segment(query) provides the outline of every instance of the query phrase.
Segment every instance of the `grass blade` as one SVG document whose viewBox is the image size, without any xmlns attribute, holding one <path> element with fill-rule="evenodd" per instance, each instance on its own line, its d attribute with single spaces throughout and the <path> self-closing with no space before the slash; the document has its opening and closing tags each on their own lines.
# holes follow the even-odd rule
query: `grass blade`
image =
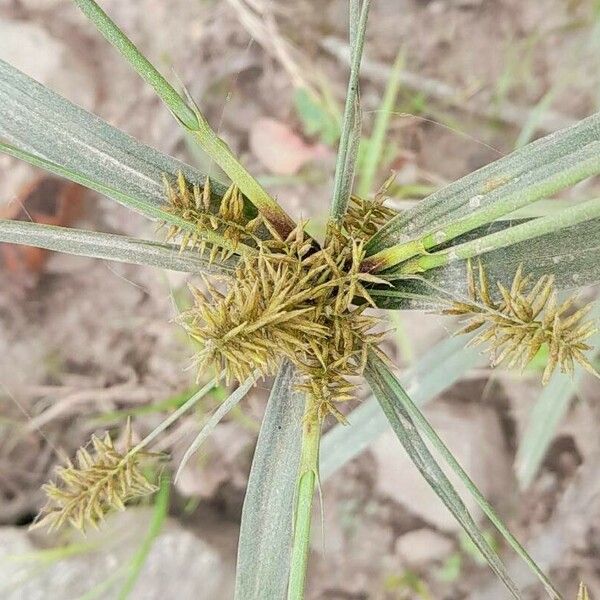
<svg viewBox="0 0 600 600">
<path fill-rule="evenodd" d="M 546 195 L 566 185 L 566 179 L 561 174 L 571 173 L 571 184 L 579 159 L 585 159 L 593 172 L 595 165 L 600 165 L 600 112 L 568 128 L 540 139 L 454 182 L 431 195 L 415 207 L 398 216 L 376 234 L 367 246 L 368 255 L 373 255 L 393 246 L 417 240 L 448 224 L 493 205 L 504 202 L 509 196 L 515 199 L 528 197 L 528 201 L 539 194 Z"/>
<path fill-rule="evenodd" d="M 356 194 L 364 199 L 372 192 L 376 175 L 383 153 L 385 141 L 392 114 L 400 88 L 401 76 L 404 64 L 404 50 L 399 50 L 389 77 L 381 104 L 377 112 L 371 138 L 366 141 L 366 150 L 361 170 L 359 183 Z"/>
<path fill-rule="evenodd" d="M 245 381 L 225 400 L 220 405 L 211 416 L 192 443 L 187 449 L 181 461 L 175 476 L 176 483 L 183 469 L 192 456 L 200 447 L 227 413 L 241 401 L 255 384 L 260 375 L 256 372 Z"/>
<path fill-rule="evenodd" d="M 129 452 L 135 453 L 146 447 L 164 431 L 181 417 L 186 412 L 196 405 L 198 401 L 215 388 L 217 384 L 217 378 L 213 378 L 201 388 L 176 410 L 172 413 Z"/>
<path fill-rule="evenodd" d="M 491 282 L 510 283 L 520 264 L 536 280 L 545 275 L 554 275 L 557 290 L 568 290 L 596 284 L 600 281 L 600 219 L 592 219 L 542 236 L 489 252 L 480 257 Z M 466 260 L 452 262 L 445 266 L 428 271 L 421 276 L 397 280 L 392 288 L 370 291 L 378 307 L 389 309 L 421 308 L 436 309 L 442 306 L 439 289 L 456 298 L 464 298 L 467 294 L 467 279 Z M 484 228 L 485 232 L 493 232 L 505 227 L 511 227 L 511 222 L 506 221 Z M 461 238 L 457 242 L 469 240 L 484 232 L 479 230 Z M 392 279 L 400 276 L 392 271 L 387 275 Z M 496 294 L 496 285 L 491 285 L 492 295 Z"/>
<path fill-rule="evenodd" d="M 83 184 L 125 204 L 128 198 L 138 199 L 142 204 L 134 209 L 146 214 L 145 207 L 161 207 L 165 202 L 162 174 L 174 176 L 181 170 L 188 181 L 203 185 L 206 175 L 185 164 L 141 143 L 92 114 L 78 107 L 0 59 L 0 141 L 8 153 L 12 149 L 25 155 L 16 157 L 30 160 L 28 156 L 39 159 L 43 168 L 45 163 L 54 164 L 64 170 L 58 174 L 67 177 L 71 173 L 85 180 Z M 215 196 L 222 197 L 227 187 L 213 181 L 212 186 Z"/>
<path fill-rule="evenodd" d="M 27 245 L 75 255 L 149 266 L 192 273 L 202 272 L 220 274 L 232 274 L 235 269 L 235 260 L 230 260 L 223 263 L 211 262 L 196 252 L 186 251 L 181 252 L 179 246 L 138 239 L 126 236 L 35 223 L 23 221 L 5 220 L 0 219 L 0 242 Z"/>
<path fill-rule="evenodd" d="M 169 83 L 139 51 L 136 47 L 116 26 L 108 17 L 96 2 L 88 0 L 73 0 L 85 15 L 92 21 L 105 37 L 128 61 L 148 84 L 152 86 L 156 93 L 165 103 L 177 118 L 190 128 L 197 126 L 197 122 L 194 112 Z"/>
<path fill-rule="evenodd" d="M 462 206 L 456 210 L 447 212 L 447 216 L 437 221 L 432 221 L 427 229 L 420 235 L 410 234 L 409 239 L 386 249 L 366 259 L 364 264 L 366 270 L 377 270 L 393 266 L 418 255 L 423 254 L 460 236 L 481 227 L 536 201 L 550 196 L 589 177 L 600 173 L 600 139 L 573 150 L 567 155 L 513 179 L 498 188 L 486 193 L 482 193 L 470 199 L 466 209 Z"/>
<path fill-rule="evenodd" d="M 472 258 L 522 242 L 527 242 L 541 236 L 548 235 L 584 222 L 600 219 L 600 199 L 593 199 L 581 203 L 557 213 L 531 220 L 525 222 L 457 245 L 453 245 L 446 249 L 413 259 L 401 265 L 399 271 L 407 273 L 421 272 L 448 264 L 453 261 Z"/>
<path fill-rule="evenodd" d="M 395 396 L 413 425 L 428 439 L 432 446 L 443 458 L 451 469 L 460 479 L 486 515 L 510 545 L 536 575 L 552 598 L 559 599 L 560 594 L 518 541 L 510 532 L 507 527 L 473 482 L 435 431 L 410 397 L 402 389 L 398 383 Z M 381 374 L 388 369 L 378 358 L 373 357 L 373 362 L 375 362 Z M 395 379 L 393 375 L 388 372 L 387 376 L 389 380 Z"/>
<path fill-rule="evenodd" d="M 154 542 L 160 533 L 168 514 L 170 491 L 170 484 L 169 477 L 164 473 L 160 478 L 159 490 L 156 495 L 152 517 L 146 534 L 140 546 L 131 560 L 129 565 L 127 578 L 119 594 L 119 600 L 127 600 L 134 588 L 139 578 L 144 565 L 152 548 Z"/>
<path fill-rule="evenodd" d="M 189 182 L 203 185 L 206 176 L 193 168 L 146 146 L 51 91 L 0 59 L 0 151 L 95 190 L 140 213 L 151 219 L 168 222 L 191 231 L 192 225 L 164 210 L 165 200 L 163 175 L 174 177 L 181 171 Z M 215 181 L 212 186 L 214 209 L 218 211 L 219 201 L 227 188 Z M 206 239 L 233 250 L 231 242 L 213 232 L 207 232 Z M 249 246 L 241 245 L 240 251 L 246 250 Z"/>
<path fill-rule="evenodd" d="M 331 219 L 337 223 L 345 214 L 351 191 L 354 176 L 360 131 L 361 124 L 359 96 L 359 73 L 363 50 L 370 0 L 363 0 L 360 12 L 358 15 L 358 2 L 354 2 L 351 6 L 350 17 L 350 24 L 352 59 L 340 139 L 338 150 L 331 210 Z"/>
<path fill-rule="evenodd" d="M 185 129 L 192 134 L 194 138 L 208 155 L 214 160 L 266 218 L 277 228 L 285 238 L 295 226 L 294 222 L 239 161 L 228 146 L 210 126 L 208 122 L 191 100 L 187 103 L 175 90 L 98 5 L 94 0 L 72 0 L 98 29 L 102 34 L 124 57 L 138 74 L 149 83 Z"/>
<path fill-rule="evenodd" d="M 448 337 L 429 350 L 407 374 L 402 377 L 404 388 L 409 391 L 416 404 L 422 406 L 453 385 L 471 369 L 484 363 L 485 359 L 477 349 L 465 347 L 465 338 Z M 320 476 L 323 481 L 332 475 L 367 448 L 379 436 L 388 429 L 389 424 L 379 405 L 375 399 L 371 397 L 348 415 L 349 425 L 337 424 L 324 435 L 321 444 Z"/>
<path fill-rule="evenodd" d="M 300 456 L 302 420 L 304 409 L 303 396 L 294 390 L 294 369 L 290 363 L 284 363 L 276 378 L 272 389 L 256 447 L 242 514 L 238 555 L 235 600 L 261 600 L 265 598 L 285 598 L 287 592 L 289 565 L 292 541 L 292 528 L 294 509 L 294 497 L 296 489 Z"/>
<path fill-rule="evenodd" d="M 378 357 L 371 353 L 369 357 L 366 372 L 366 378 L 375 396 L 398 438 L 415 465 L 429 484 L 460 524 L 484 557 L 493 571 L 517 600 L 521 598 L 520 593 L 501 561 L 486 539 L 466 508 L 457 492 L 429 451 L 404 405 L 407 395 L 403 388 Z"/>
</svg>

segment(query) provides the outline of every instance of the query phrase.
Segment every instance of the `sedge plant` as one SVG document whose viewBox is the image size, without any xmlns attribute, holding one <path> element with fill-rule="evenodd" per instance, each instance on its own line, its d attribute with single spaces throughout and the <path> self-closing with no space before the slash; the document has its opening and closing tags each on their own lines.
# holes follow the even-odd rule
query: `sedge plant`
<svg viewBox="0 0 600 600">
<path fill-rule="evenodd" d="M 304 222 L 294 222 L 217 135 L 191 97 L 176 90 L 139 51 L 94 0 L 72 0 L 160 97 L 178 124 L 231 179 L 224 185 L 191 167 L 142 144 L 50 91 L 4 62 L 0 62 L 0 150 L 95 190 L 160 224 L 160 241 L 14 221 L 0 221 L 0 240 L 74 254 L 186 272 L 200 278 L 191 288 L 192 305 L 180 318 L 183 328 L 201 345 L 196 360 L 200 380 L 215 376 L 140 443 L 119 450 L 109 436 L 94 438 L 47 488 L 49 499 L 36 524 L 98 526 L 108 511 L 123 508 L 126 502 L 156 490 L 142 464 L 157 458 L 151 451 L 152 441 L 221 381 L 238 387 L 217 409 L 183 458 L 194 454 L 220 419 L 237 405 L 259 379 L 275 377 L 255 452 L 242 514 L 235 593 L 238 600 L 304 598 L 314 496 L 320 482 L 357 454 L 384 426 L 391 426 L 409 456 L 514 599 L 522 594 L 429 448 L 457 475 L 508 544 L 534 572 L 551 599 L 562 596 L 493 509 L 428 422 L 418 406 L 439 393 L 481 359 L 472 343 L 487 349 L 493 363 L 524 368 L 542 348 L 547 349 L 544 383 L 557 371 L 570 374 L 582 368 L 598 376 L 588 356 L 596 327 L 585 306 L 568 291 L 600 282 L 600 199 L 589 200 L 545 218 L 510 219 L 511 213 L 600 173 L 600 113 L 537 141 L 437 191 L 412 208 L 398 213 L 385 206 L 385 188 L 371 198 L 352 194 L 360 131 L 359 72 L 371 0 L 349 0 L 351 63 L 327 229 L 322 241 L 306 235 Z M 399 379 L 379 343 L 385 334 L 378 309 L 393 311 L 425 308 L 460 317 L 469 343 L 461 336 L 444 341 L 413 366 L 408 378 Z M 361 377 L 369 384 L 374 398 L 348 413 Z M 340 422 L 321 437 L 327 419 Z"/>
</svg>

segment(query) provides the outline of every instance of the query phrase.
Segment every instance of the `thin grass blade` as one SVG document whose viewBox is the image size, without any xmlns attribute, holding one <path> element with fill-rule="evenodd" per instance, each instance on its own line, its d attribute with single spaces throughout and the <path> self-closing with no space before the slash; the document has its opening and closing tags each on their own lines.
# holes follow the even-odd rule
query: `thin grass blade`
<svg viewBox="0 0 600 600">
<path fill-rule="evenodd" d="M 86 16 L 98 29 L 107 40 L 120 52 L 133 68 L 154 90 L 171 111 L 177 120 L 202 148 L 219 166 L 250 200 L 263 215 L 273 224 L 283 237 L 287 236 L 295 226 L 294 222 L 260 184 L 238 160 L 229 147 L 217 134 L 191 99 L 186 101 L 166 80 L 101 8 L 94 0 L 73 0 Z"/>
<path fill-rule="evenodd" d="M 366 151 L 361 165 L 359 181 L 356 192 L 358 196 L 365 198 L 374 191 L 374 182 L 383 154 L 387 133 L 400 88 L 401 75 L 404 64 L 404 52 L 402 48 L 398 53 L 390 74 L 381 104 L 377 111 L 371 139 L 365 140 Z"/>
<path fill-rule="evenodd" d="M 175 179 L 180 171 L 191 184 L 204 185 L 206 175 L 187 165 L 138 142 L 134 139 L 51 91 L 0 59 L 0 151 L 95 190 L 151 219 L 171 223 L 191 231 L 193 226 L 165 210 L 166 200 L 163 175 Z M 213 210 L 218 210 L 220 199 L 226 190 L 225 186 L 215 181 L 211 185 L 213 193 Z M 231 247 L 231 242 L 213 232 L 207 232 L 206 237 L 225 247 Z M 256 211 L 248 214 L 249 219 L 256 215 Z"/>
<path fill-rule="evenodd" d="M 514 598 L 521 599 L 521 594 L 498 556 L 485 538 L 482 532 L 473 519 L 455 489 L 431 454 L 404 405 L 407 395 L 401 385 L 385 366 L 381 359 L 371 352 L 366 369 L 366 378 L 375 396 L 394 431 L 415 465 L 438 496 L 444 503 L 485 558 L 489 566 L 504 584 Z"/>
<path fill-rule="evenodd" d="M 582 223 L 600 219 L 600 198 L 586 201 L 554 214 L 530 220 L 512 227 L 507 227 L 489 235 L 485 235 L 457 245 L 413 259 L 400 266 L 398 270 L 405 273 L 420 272 L 446 265 L 453 261 L 468 259 L 523 242 L 528 242 L 539 237 L 553 234 Z"/>
<path fill-rule="evenodd" d="M 485 363 L 486 358 L 474 348 L 465 348 L 465 338 L 450 337 L 443 340 L 428 351 L 402 379 L 404 387 L 411 395 L 417 405 L 422 406 L 453 385 L 465 375 L 469 370 Z M 348 415 L 349 425 L 337 424 L 323 436 L 321 444 L 320 476 L 323 481 L 332 475 L 362 452 L 384 432 L 389 428 L 389 423 L 376 400 L 372 398 L 362 403 Z"/>
<path fill-rule="evenodd" d="M 179 246 L 134 238 L 126 236 L 20 221 L 0 219 L 0 242 L 27 245 L 69 254 L 140 265 L 144 265 L 182 272 L 197 273 L 232 274 L 235 269 L 235 259 L 221 262 L 211 262 L 196 252 L 180 250 Z"/>
<path fill-rule="evenodd" d="M 540 139 L 464 177 L 434 193 L 414 207 L 395 218 L 371 239 L 366 248 L 368 255 L 386 252 L 393 246 L 415 244 L 426 236 L 440 233 L 446 225 L 462 220 L 462 225 L 469 225 L 475 215 L 475 222 L 482 215 L 493 212 L 504 214 L 550 194 L 600 170 L 600 112 L 573 126 Z"/>
<path fill-rule="evenodd" d="M 553 275 L 557 289 L 566 291 L 600 283 L 600 219 L 593 219 L 563 229 L 483 254 L 481 260 L 491 282 L 510 283 L 520 265 L 535 280 L 545 275 Z M 444 306 L 443 296 L 462 298 L 467 297 L 467 261 L 461 260 L 428 271 L 420 276 L 394 281 L 394 287 L 375 290 L 370 292 L 378 307 L 389 309 L 400 309 L 415 308 L 438 309 Z M 456 240 L 458 243 L 472 240 L 476 236 L 497 231 L 502 228 L 511 227 L 512 221 L 498 222 Z M 386 276 L 392 279 L 403 276 L 392 269 Z M 493 296 L 497 290 L 493 284 Z"/>
<path fill-rule="evenodd" d="M 294 390 L 294 367 L 286 362 L 281 368 L 274 382 L 256 447 L 243 508 L 238 553 L 235 599 L 240 600 L 262 600 L 266 598 L 286 598 L 292 541 L 292 527 L 294 511 L 294 496 L 296 490 L 301 448 L 302 420 L 304 409 L 303 396 Z"/>
<path fill-rule="evenodd" d="M 334 222 L 339 222 L 346 211 L 354 178 L 361 125 L 359 90 L 359 75 L 364 43 L 370 0 L 363 0 L 360 11 L 357 10 L 359 2 L 355 2 L 351 5 L 350 16 L 350 31 L 352 54 L 352 59 L 340 139 L 338 150 L 331 210 L 331 217 Z"/>
<path fill-rule="evenodd" d="M 560 595 L 546 576 L 515 537 L 511 533 L 502 520 L 482 494 L 429 423 L 425 417 L 408 394 L 400 392 L 395 397 L 419 432 L 428 439 L 432 447 L 440 454 L 451 469 L 460 479 L 486 515 L 514 550 L 541 581 L 551 598 L 559 599 Z M 384 372 L 387 368 L 381 361 L 378 366 L 380 372 Z M 389 380 L 394 377 L 391 373 L 387 373 Z"/>
<path fill-rule="evenodd" d="M 186 464 L 209 436 L 218 424 L 230 410 L 236 406 L 246 395 L 250 389 L 254 386 L 260 375 L 257 371 L 252 376 L 242 383 L 239 386 L 214 412 L 193 441 L 186 451 L 181 461 L 175 476 L 176 483 Z"/>
</svg>

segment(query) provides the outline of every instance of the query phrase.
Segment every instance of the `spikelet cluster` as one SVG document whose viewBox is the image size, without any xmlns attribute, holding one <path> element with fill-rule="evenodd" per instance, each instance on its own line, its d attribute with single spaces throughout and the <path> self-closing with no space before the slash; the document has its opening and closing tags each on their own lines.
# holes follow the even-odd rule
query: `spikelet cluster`
<svg viewBox="0 0 600 600">
<path fill-rule="evenodd" d="M 225 291 L 220 291 L 209 281 L 205 281 L 205 291 L 192 287 L 194 307 L 183 316 L 183 323 L 190 335 L 201 343 L 202 348 L 197 357 L 199 373 L 212 366 L 218 372 L 224 372 L 226 381 L 243 381 L 257 368 L 264 376 L 274 373 L 283 358 L 288 358 L 295 364 L 300 375 L 298 387 L 311 395 L 316 416 L 322 421 L 329 413 L 344 420 L 336 404 L 352 398 L 355 385 L 350 379 L 363 373 L 368 348 L 376 345 L 382 334 L 370 333 L 378 320 L 363 313 L 373 303 L 363 284 L 376 278 L 360 272 L 360 265 L 364 255 L 363 240 L 353 239 L 341 230 L 334 230 L 326 247 L 316 250 L 304 233 L 304 223 L 300 223 L 285 240 L 272 231 L 273 239 L 263 242 L 257 256 L 245 256 L 240 259 L 235 275 Z M 352 305 L 356 297 L 362 297 L 365 302 L 360 306 Z"/>
<path fill-rule="evenodd" d="M 459 333 L 479 332 L 469 343 L 475 345 L 485 345 L 491 356 L 492 366 L 506 364 L 509 368 L 518 367 L 522 369 L 530 362 L 544 344 L 548 346 L 549 356 L 542 379 L 545 385 L 558 367 L 564 373 L 572 374 L 575 362 L 594 375 L 599 375 L 583 353 L 592 348 L 585 342 L 597 332 L 596 323 L 584 320 L 591 308 L 590 304 L 574 310 L 575 298 L 570 298 L 558 304 L 553 277 L 545 275 L 535 282 L 525 275 L 520 265 L 509 289 L 498 281 L 497 286 L 501 299 L 497 302 L 492 299 L 489 282 L 483 265 L 479 262 L 478 277 L 469 261 L 468 266 L 469 302 L 455 302 L 445 313 L 465 317 L 466 324 Z"/>
<path fill-rule="evenodd" d="M 577 599 L 575 600 L 590 600 L 590 598 L 589 593 L 587 587 L 582 583 L 584 582 L 580 582 L 578 590 Z"/>
<path fill-rule="evenodd" d="M 373 236 L 384 225 L 398 214 L 396 211 L 384 205 L 385 193 L 393 178 L 390 178 L 379 191 L 373 199 L 364 199 L 357 196 L 351 196 L 347 213 L 344 219 L 344 226 L 349 235 L 355 238 L 363 239 L 367 239 Z"/>
<path fill-rule="evenodd" d="M 244 215 L 244 201 L 242 193 L 234 183 L 230 186 L 218 203 L 218 211 L 211 204 L 213 195 L 209 178 L 207 177 L 203 186 L 197 184 L 191 185 L 180 170 L 177 175 L 176 182 L 172 182 L 167 176 L 163 175 L 163 180 L 167 202 L 166 210 L 193 226 L 189 229 L 173 224 L 169 225 L 166 237 L 167 242 L 177 237 L 182 249 L 196 249 L 202 254 L 210 250 L 209 258 L 211 262 L 219 255 L 221 260 L 228 258 L 233 254 L 240 243 L 261 243 L 254 233 L 264 221 L 260 216 L 248 222 Z M 211 236 L 212 243 L 207 241 L 206 232 L 217 234 L 224 241 L 220 245 L 215 236 Z"/>
<path fill-rule="evenodd" d="M 68 523 L 83 532 L 88 525 L 97 528 L 99 523 L 103 521 L 107 513 L 113 510 L 124 510 L 125 504 L 134 499 L 153 493 L 157 489 L 145 476 L 142 471 L 142 463 L 155 455 L 144 452 L 130 452 L 130 443 L 126 452 L 122 453 L 116 449 L 110 436 L 107 432 L 103 438 L 93 436 L 91 440 L 92 451 L 80 447 L 77 453 L 74 463 L 69 461 L 67 465 L 56 469 L 57 481 L 46 484 L 43 489 L 48 499 L 33 527 L 47 527 L 51 530 L 56 530 Z"/>
</svg>

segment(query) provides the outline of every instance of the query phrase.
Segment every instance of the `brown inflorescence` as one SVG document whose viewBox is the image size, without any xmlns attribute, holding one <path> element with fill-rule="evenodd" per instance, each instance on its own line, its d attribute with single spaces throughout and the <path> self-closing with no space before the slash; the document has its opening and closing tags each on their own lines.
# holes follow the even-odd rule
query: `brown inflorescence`
<svg viewBox="0 0 600 600">
<path fill-rule="evenodd" d="M 549 357 L 541 380 L 545 385 L 558 367 L 562 372 L 572 375 L 575 362 L 598 378 L 598 374 L 583 353 L 592 348 L 586 342 L 598 331 L 594 321 L 584 319 L 591 309 L 590 304 L 574 310 L 575 300 L 574 296 L 558 303 L 553 276 L 544 275 L 534 283 L 529 276 L 523 274 L 522 264 L 518 269 L 509 288 L 498 282 L 499 301 L 494 301 L 486 272 L 480 261 L 477 278 L 470 260 L 468 266 L 469 301 L 455 301 L 445 314 L 464 316 L 466 323 L 460 333 L 479 332 L 471 341 L 471 345 L 485 344 L 491 356 L 493 366 L 504 364 L 510 368 L 516 367 L 525 368 L 545 343 L 549 348 Z"/>
</svg>

